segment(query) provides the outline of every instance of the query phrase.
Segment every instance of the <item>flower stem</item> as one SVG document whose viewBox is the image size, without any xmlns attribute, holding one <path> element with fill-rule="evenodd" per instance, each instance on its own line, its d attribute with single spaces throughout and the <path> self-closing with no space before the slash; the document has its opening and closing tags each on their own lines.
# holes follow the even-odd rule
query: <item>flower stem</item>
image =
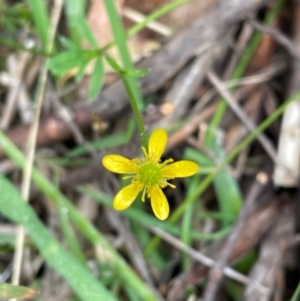
<svg viewBox="0 0 300 301">
<path fill-rule="evenodd" d="M 145 149 L 148 150 L 148 140 L 147 135 L 145 130 L 143 121 L 136 101 L 132 90 L 128 81 L 129 79 L 125 72 L 120 72 L 120 76 L 122 80 L 128 95 L 129 99 L 133 112 L 134 113 L 138 129 L 138 130 L 140 134 L 142 144 Z"/>
</svg>

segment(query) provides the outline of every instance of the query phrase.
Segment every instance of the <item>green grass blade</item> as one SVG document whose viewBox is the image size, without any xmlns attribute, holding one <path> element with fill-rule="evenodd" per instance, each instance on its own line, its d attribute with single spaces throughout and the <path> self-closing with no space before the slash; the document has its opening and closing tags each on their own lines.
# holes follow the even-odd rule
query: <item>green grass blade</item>
<svg viewBox="0 0 300 301">
<path fill-rule="evenodd" d="M 131 79 L 133 79 L 134 78 L 130 78 L 124 74 L 121 73 L 120 75 L 128 96 L 130 104 L 131 104 L 131 108 L 135 116 L 136 124 L 139 132 L 142 145 L 145 149 L 147 152 L 148 150 L 148 140 L 147 135 L 141 114 L 140 113 L 137 100 L 134 95 L 134 91 L 132 90 Z"/>
<path fill-rule="evenodd" d="M 185 211 L 183 215 L 181 233 L 181 240 L 185 245 L 190 246 L 192 242 L 192 237 L 191 233 L 192 225 L 192 221 L 195 205 L 194 203 L 188 206 Z M 200 178 L 199 176 L 196 176 L 186 181 L 188 183 L 187 188 L 187 195 L 190 195 L 199 184 Z M 190 264 L 190 258 L 191 257 L 186 254 L 182 254 L 182 264 L 183 270 L 187 270 Z"/>
<path fill-rule="evenodd" d="M 203 167 L 213 168 L 215 167 L 215 163 L 203 153 L 195 149 L 188 147 L 185 150 L 184 154 L 184 158 L 195 161 L 200 165 L 200 172 Z"/>
<path fill-rule="evenodd" d="M 42 43 L 44 50 L 46 46 L 48 39 L 48 32 L 50 24 L 50 18 L 49 20 L 48 10 L 46 6 L 46 1 L 42 0 L 28 0 L 29 3 L 36 29 L 38 33 L 40 39 Z"/>
<path fill-rule="evenodd" d="M 222 221 L 222 226 L 228 226 L 234 219 L 237 215 L 242 205 L 243 198 L 237 181 L 228 171 L 223 170 L 217 173 L 213 181 L 214 186 L 216 193 L 220 210 L 220 214 L 225 217 Z M 209 166 L 212 171 L 214 167 L 216 171 L 218 166 L 205 156 L 205 155 L 194 149 L 189 148 L 185 152 L 185 157 L 192 160 L 196 161 L 200 166 L 200 172 L 203 166 Z M 225 155 L 223 149 L 217 143 L 215 138 L 211 146 L 213 151 L 221 163 L 225 159 Z"/>
<path fill-rule="evenodd" d="M 60 225 L 70 251 L 77 260 L 84 265 L 85 265 L 86 262 L 85 257 L 81 249 L 76 236 L 73 229 L 68 215 L 65 209 L 61 208 L 57 211 L 59 211 L 59 215 Z"/>
<path fill-rule="evenodd" d="M 69 34 L 73 42 L 79 47 L 81 46 L 83 41 L 81 36 L 81 32 L 78 29 L 78 25 L 77 20 L 84 17 L 83 13 L 85 10 L 86 1 L 84 0 L 75 0 L 77 1 L 71 0 L 66 0 L 65 3 L 65 10 L 69 32 Z"/>
<path fill-rule="evenodd" d="M 96 49 L 98 46 L 97 40 L 96 39 L 94 35 L 86 21 L 85 18 L 81 18 L 77 20 L 77 27 L 80 34 L 83 40 L 86 39 L 92 48 Z"/>
<path fill-rule="evenodd" d="M 112 257 L 109 263 L 116 272 L 119 278 L 122 279 L 124 285 L 128 285 L 137 291 L 143 300 L 148 301 L 156 301 L 157 299 L 155 295 L 144 283 L 127 264 L 125 261 L 87 219 L 83 217 L 81 213 L 76 209 L 70 200 L 36 169 L 34 168 L 32 172 L 32 179 L 35 184 L 42 192 L 46 196 L 57 205 L 64 208 L 68 211 L 70 218 L 73 223 L 79 230 L 91 243 L 100 248 L 100 247 Z M 0 131 L 0 146 L 7 155 L 19 166 L 23 169 L 25 168 L 25 163 L 26 159 L 24 156 L 8 138 Z"/>
<path fill-rule="evenodd" d="M 60 77 L 64 75 L 70 70 L 74 68 L 76 68 L 80 69 L 85 68 L 89 61 L 93 59 L 97 56 L 97 52 L 93 51 L 82 50 L 78 50 L 62 52 L 59 54 L 49 59 L 46 65 L 49 70 L 54 74 Z"/>
<path fill-rule="evenodd" d="M 226 171 L 220 171 L 215 177 L 214 181 L 213 181 L 220 209 L 222 216 L 226 216 L 231 217 L 236 216 L 239 212 L 242 205 L 242 197 L 240 189 L 238 184 L 235 178 Z M 222 220 L 223 227 L 226 226 L 230 223 L 229 219 L 225 220 Z"/>
<path fill-rule="evenodd" d="M 102 58 L 101 56 L 96 60 L 95 64 L 92 75 L 91 75 L 89 87 L 88 97 L 90 101 L 94 100 L 99 93 L 99 92 L 101 89 L 103 83 L 104 75 L 104 67 Z"/>
<path fill-rule="evenodd" d="M 87 268 L 86 268 L 80 263 L 60 245 L 60 244 L 50 233 L 38 218 L 30 206 L 25 202 L 22 199 L 15 187 L 5 178 L 1 176 L 0 179 L 0 189 L 1 193 L 0 202 L 0 212 L 8 218 L 17 223 L 23 226 L 31 237 L 39 251 L 43 256 L 49 265 L 53 267 L 58 273 L 64 277 L 79 297 L 86 301 L 96 301 L 100 300 L 115 301 L 117 300 L 103 287 L 101 283 L 96 280 Z"/>
<path fill-rule="evenodd" d="M 229 172 L 225 170 L 221 170 L 215 177 L 213 182 L 217 197 L 221 213 L 225 216 L 237 216 L 242 206 L 243 202 L 243 197 L 240 190 L 239 185 L 237 181 Z M 225 155 L 224 151 L 218 143 L 216 138 L 213 140 L 212 149 L 220 161 L 225 160 Z M 222 221 L 223 227 L 228 225 L 229 220 Z"/>
</svg>

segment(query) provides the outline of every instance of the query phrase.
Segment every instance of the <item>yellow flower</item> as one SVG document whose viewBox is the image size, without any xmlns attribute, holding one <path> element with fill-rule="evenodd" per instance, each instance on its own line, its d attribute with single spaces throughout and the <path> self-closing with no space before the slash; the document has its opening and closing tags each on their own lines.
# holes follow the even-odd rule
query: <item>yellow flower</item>
<svg viewBox="0 0 300 301">
<path fill-rule="evenodd" d="M 142 190 L 142 200 L 144 203 L 146 194 L 150 198 L 152 208 L 157 218 L 164 220 L 169 216 L 169 204 L 161 188 L 168 186 L 175 188 L 175 185 L 168 183 L 168 180 L 178 177 L 187 177 L 196 174 L 199 168 L 197 164 L 191 161 L 183 160 L 173 163 L 173 159 L 169 159 L 160 164 L 160 159 L 166 146 L 168 137 L 166 131 L 162 129 L 157 129 L 151 134 L 149 141 L 149 148 L 148 153 L 145 148 L 142 148 L 145 158 L 142 160 L 136 158 L 131 160 L 119 155 L 114 154 L 105 156 L 102 161 L 105 168 L 113 172 L 120 174 L 129 174 L 124 178 L 132 178 L 131 184 L 125 187 L 118 192 L 114 199 L 113 205 L 116 210 L 123 210 L 128 208 L 133 202 Z"/>
</svg>

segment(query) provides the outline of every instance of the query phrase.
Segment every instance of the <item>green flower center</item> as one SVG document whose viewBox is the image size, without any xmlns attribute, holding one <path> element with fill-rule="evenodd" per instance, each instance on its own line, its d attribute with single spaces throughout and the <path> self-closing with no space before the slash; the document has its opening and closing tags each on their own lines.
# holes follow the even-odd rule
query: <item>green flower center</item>
<svg viewBox="0 0 300 301">
<path fill-rule="evenodd" d="M 150 186 L 154 185 L 159 184 L 159 183 L 161 179 L 161 173 L 160 169 L 157 165 L 150 163 L 141 166 L 139 173 L 139 180 L 146 186 Z"/>
</svg>

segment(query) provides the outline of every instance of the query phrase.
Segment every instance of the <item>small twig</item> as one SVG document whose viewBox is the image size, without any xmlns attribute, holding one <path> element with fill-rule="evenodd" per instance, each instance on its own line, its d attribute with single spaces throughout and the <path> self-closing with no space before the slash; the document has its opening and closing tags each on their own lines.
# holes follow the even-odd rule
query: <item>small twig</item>
<svg viewBox="0 0 300 301">
<path fill-rule="evenodd" d="M 267 26 L 260 23 L 254 19 L 248 19 L 248 22 L 256 29 L 261 31 L 266 34 L 271 36 L 289 52 L 289 54 L 296 58 L 300 60 L 300 53 L 299 51 L 291 40 L 286 36 L 282 33 L 276 29 L 270 26 Z"/>
<path fill-rule="evenodd" d="M 148 227 L 152 232 L 179 250 L 191 256 L 194 260 L 199 262 L 208 267 L 212 267 L 215 265 L 216 261 L 211 258 L 192 248 L 188 246 L 183 243 L 178 239 L 172 235 L 159 228 L 155 227 Z M 246 276 L 229 267 L 225 267 L 221 270 L 227 277 L 232 279 L 240 283 L 247 285 L 251 280 Z M 254 283 L 257 289 L 262 291 L 266 291 L 267 289 L 258 283 Z"/>
<path fill-rule="evenodd" d="M 226 67 L 223 77 L 226 81 L 227 80 L 231 78 L 235 68 L 241 55 L 246 47 L 253 33 L 253 29 L 248 23 L 244 24 L 239 35 L 237 43 L 232 47 L 234 47 L 234 51 Z"/>
<path fill-rule="evenodd" d="M 214 266 L 211 270 L 209 276 L 209 280 L 204 293 L 204 301 L 214 301 L 222 279 L 224 270 L 227 263 L 230 257 L 230 255 L 234 247 L 237 242 L 242 231 L 246 223 L 246 221 L 254 206 L 257 198 L 263 190 L 265 186 L 268 181 L 268 176 L 262 172 L 257 174 L 256 180 L 252 186 L 244 206 L 241 211 L 238 218 L 234 228 L 220 254 L 219 257 Z"/>
<path fill-rule="evenodd" d="M 229 89 L 235 87 L 249 85 L 254 85 L 263 83 L 268 81 L 284 71 L 288 66 L 286 61 L 281 57 L 276 59 L 272 65 L 262 70 L 256 75 L 233 79 L 227 81 L 223 81 L 222 84 L 224 88 Z M 197 114 L 217 93 L 215 88 L 212 88 L 203 95 L 198 101 L 198 102 L 193 109 L 193 114 Z"/>
<path fill-rule="evenodd" d="M 247 117 L 238 105 L 236 100 L 235 100 L 233 95 L 224 87 L 221 81 L 215 73 L 211 70 L 210 69 L 207 73 L 208 78 L 213 85 L 214 85 L 221 95 L 227 102 L 230 107 L 237 116 L 242 122 L 249 131 L 249 132 L 253 132 L 255 130 L 255 126 L 251 120 Z M 277 155 L 276 156 L 276 151 L 269 139 L 263 134 L 258 134 L 257 139 L 265 150 L 272 160 L 278 164 Z"/>
<path fill-rule="evenodd" d="M 31 127 L 28 142 L 27 158 L 26 165 L 24 169 L 23 177 L 22 182 L 22 196 L 24 201 L 28 201 L 30 187 L 31 175 L 35 153 L 36 142 L 37 132 L 38 134 L 39 120 L 42 106 L 43 98 L 47 77 L 47 70 L 44 65 L 40 74 L 38 88 L 36 104 L 36 109 L 34 117 L 34 121 Z M 24 227 L 20 226 L 18 232 L 16 242 L 16 248 L 14 256 L 14 263 L 12 279 L 12 284 L 18 284 L 20 277 L 22 261 L 24 246 L 24 242 L 25 232 Z M 63 4 L 63 0 L 55 0 L 54 7 L 52 12 L 51 23 L 47 47 L 46 52 L 48 53 L 52 50 L 55 33 Z"/>
</svg>

